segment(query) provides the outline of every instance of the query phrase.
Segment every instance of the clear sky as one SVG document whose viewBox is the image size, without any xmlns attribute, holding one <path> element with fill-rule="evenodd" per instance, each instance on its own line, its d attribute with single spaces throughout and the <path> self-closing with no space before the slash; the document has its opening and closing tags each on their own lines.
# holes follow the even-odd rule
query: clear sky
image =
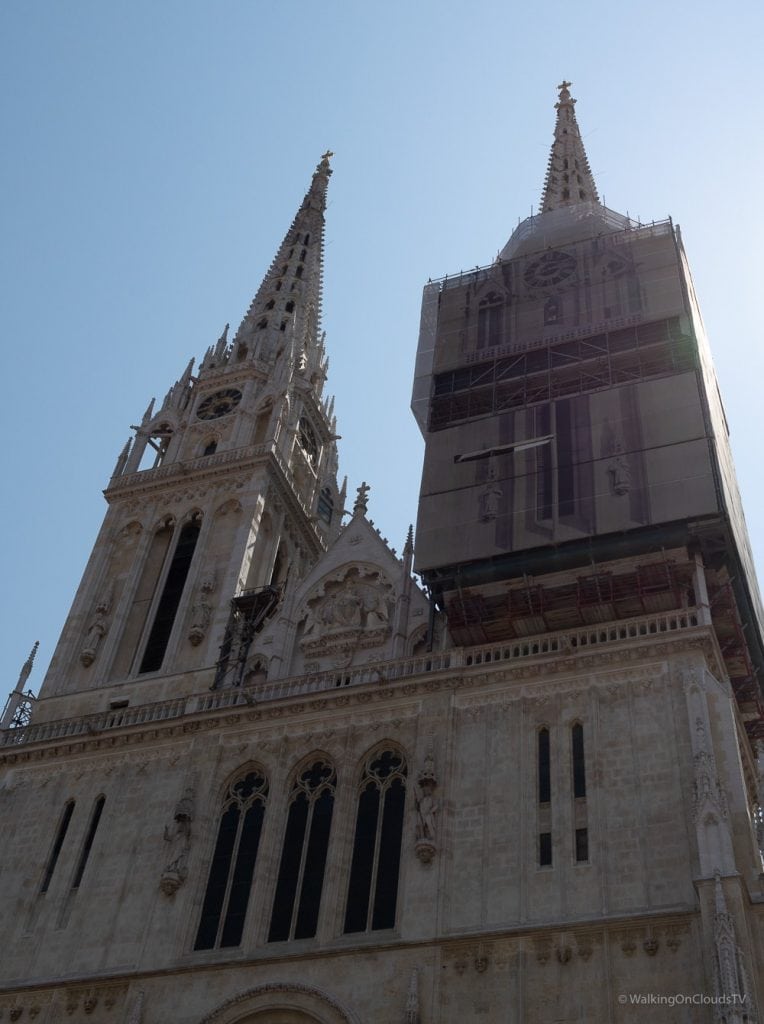
<svg viewBox="0 0 764 1024">
<path fill-rule="evenodd" d="M 105 511 L 102 495 L 117 455 L 153 394 L 161 398 L 193 354 L 199 358 L 229 320 L 236 329 L 293 216 L 323 150 L 335 150 L 327 224 L 324 317 L 341 442 L 340 465 L 352 493 L 364 478 L 372 485 L 369 514 L 398 550 L 415 516 L 423 445 L 408 409 L 422 286 L 429 278 L 489 263 L 539 198 L 552 134 L 557 83 L 568 77 L 594 176 L 609 207 L 649 220 L 671 216 L 681 224 L 718 370 L 757 563 L 764 567 L 764 520 L 762 471 L 764 350 L 761 318 L 764 148 L 761 119 L 764 6 L 757 2 L 587 0 L 525 4 L 503 0 L 324 0 L 3 0 L 0 4 L 0 162 L 3 371 L 1 471 L 4 606 L 0 620 L 0 709 L 34 640 L 42 644 L 30 685 L 38 689 Z"/>
</svg>

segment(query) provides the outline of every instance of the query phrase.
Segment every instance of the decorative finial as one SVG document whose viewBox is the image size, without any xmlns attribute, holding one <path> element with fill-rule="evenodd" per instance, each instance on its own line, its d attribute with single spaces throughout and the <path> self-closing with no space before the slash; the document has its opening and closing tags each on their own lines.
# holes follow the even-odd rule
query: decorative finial
<svg viewBox="0 0 764 1024">
<path fill-rule="evenodd" d="M 31 672 L 36 654 L 39 647 L 39 641 L 36 640 L 26 661 L 22 667 L 16 686 L 17 692 L 22 692 Z"/>
<path fill-rule="evenodd" d="M 406 539 L 404 547 L 404 553 L 408 553 L 413 552 L 413 524 L 410 524 L 408 530 Z"/>
<path fill-rule="evenodd" d="M 218 341 L 219 342 L 227 343 L 227 338 L 230 325 L 231 324 L 227 323 L 226 324 L 223 331 Z"/>
<path fill-rule="evenodd" d="M 353 515 L 364 514 L 368 511 L 368 496 L 371 488 L 369 487 L 364 480 L 357 490 L 357 497 L 353 509 Z"/>
<path fill-rule="evenodd" d="M 321 157 L 322 162 L 328 162 L 330 158 L 335 155 L 333 151 L 327 150 Z"/>
</svg>

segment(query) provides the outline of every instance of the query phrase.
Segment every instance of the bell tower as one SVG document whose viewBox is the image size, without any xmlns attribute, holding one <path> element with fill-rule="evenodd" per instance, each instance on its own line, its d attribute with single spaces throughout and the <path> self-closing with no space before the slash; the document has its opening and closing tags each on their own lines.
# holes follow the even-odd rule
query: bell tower
<svg viewBox="0 0 764 1024">
<path fill-rule="evenodd" d="M 343 498 L 337 487 L 336 423 L 332 401 L 323 396 L 328 366 L 321 323 L 324 218 L 331 152 L 319 162 L 307 193 L 237 332 L 230 340 L 228 324 L 217 342 L 208 348 L 195 373 L 193 359 L 158 406 L 153 399 L 120 454 L 105 493 L 109 508 L 41 692 L 36 715 L 45 717 L 45 702 L 76 694 L 88 705 L 87 694 L 105 687 L 141 686 L 141 700 L 179 696 L 206 674 L 212 687 L 230 683 L 235 652 L 275 612 L 289 583 L 302 578 L 338 532 Z"/>
<path fill-rule="evenodd" d="M 492 265 L 429 284 L 424 292 L 413 409 L 426 441 L 416 543 L 416 562 L 457 644 L 491 643 L 692 605 L 715 628 L 751 738 L 763 735 L 764 706 L 755 674 L 763 668 L 761 605 L 733 465 L 725 416 L 679 227 L 670 220 L 642 224 L 601 204 L 579 130 L 568 81 L 559 86 L 554 135 L 538 215 L 522 220 Z"/>
</svg>

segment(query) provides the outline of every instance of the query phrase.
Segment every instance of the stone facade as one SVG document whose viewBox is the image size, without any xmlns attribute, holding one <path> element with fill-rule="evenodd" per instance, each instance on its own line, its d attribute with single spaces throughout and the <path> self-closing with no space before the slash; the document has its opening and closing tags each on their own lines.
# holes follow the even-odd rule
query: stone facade
<svg viewBox="0 0 764 1024">
<path fill-rule="evenodd" d="M 0 735 L 0 897 L 3 907 L 0 1021 L 214 1024 L 447 1024 L 467 1020 L 520 1022 L 757 1021 L 764 998 L 764 897 L 761 842 L 764 765 L 749 704 L 735 699 L 725 641 L 709 604 L 698 554 L 681 543 L 646 560 L 670 562 L 683 585 L 633 615 L 598 613 L 591 621 L 478 643 L 455 643 L 449 621 L 414 582 L 412 533 L 398 558 L 368 519 L 368 487 L 361 485 L 345 526 L 340 524 L 346 494 L 337 484 L 334 411 L 322 396 L 326 361 L 318 316 L 327 154 L 244 322 L 231 343 L 225 331 L 193 377 L 190 366 L 122 452 L 106 494 L 110 507 L 38 699 L 25 690 L 33 661 L 26 663 L 3 717 Z M 602 568 L 625 577 L 644 566 L 645 552 L 624 553 Z M 580 571 L 557 569 L 546 583 L 564 588 Z"/>
</svg>

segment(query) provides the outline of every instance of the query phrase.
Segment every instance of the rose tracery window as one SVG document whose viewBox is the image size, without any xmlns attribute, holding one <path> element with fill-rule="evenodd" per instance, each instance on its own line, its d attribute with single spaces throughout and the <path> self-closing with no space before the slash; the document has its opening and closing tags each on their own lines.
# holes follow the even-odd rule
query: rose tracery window
<svg viewBox="0 0 764 1024">
<path fill-rule="evenodd" d="M 332 818 L 336 780 L 335 767 L 324 761 L 316 761 L 296 778 L 292 789 L 268 939 L 269 942 L 313 937 L 316 933 Z"/>
<path fill-rule="evenodd" d="M 252 771 L 232 782 L 227 791 L 214 851 L 198 930 L 194 948 L 198 950 L 240 945 L 262 828 L 268 791 L 267 779 L 258 771 Z"/>
<path fill-rule="evenodd" d="M 396 912 L 407 771 L 403 757 L 396 751 L 387 750 L 375 754 L 367 761 L 360 784 L 353 851 L 344 928 L 345 933 L 367 931 L 394 927 Z"/>
</svg>

